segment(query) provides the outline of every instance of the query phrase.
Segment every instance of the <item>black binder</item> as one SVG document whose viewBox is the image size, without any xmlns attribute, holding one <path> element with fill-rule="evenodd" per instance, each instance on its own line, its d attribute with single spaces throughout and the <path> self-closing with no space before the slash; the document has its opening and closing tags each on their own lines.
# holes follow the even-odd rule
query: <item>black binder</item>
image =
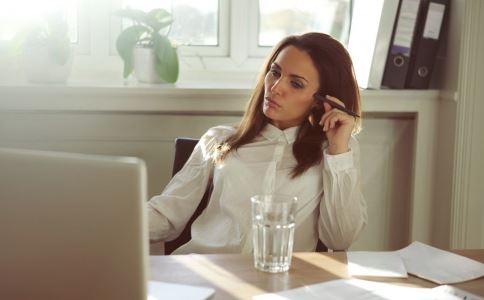
<svg viewBox="0 0 484 300">
<path fill-rule="evenodd" d="M 414 49 L 411 56 L 406 87 L 413 89 L 427 89 L 429 86 L 431 76 L 435 60 L 442 34 L 442 26 L 448 12 L 449 0 L 426 0 L 422 7 L 422 16 L 419 21 L 417 28 L 414 44 Z"/>
<path fill-rule="evenodd" d="M 382 81 L 382 85 L 387 87 L 401 89 L 405 88 L 407 79 L 411 56 L 414 46 L 414 41 L 416 29 L 418 22 L 419 16 L 422 10 L 422 3 L 429 0 L 400 0 L 396 20 L 394 25 L 391 43 L 385 66 L 385 69 Z"/>
</svg>

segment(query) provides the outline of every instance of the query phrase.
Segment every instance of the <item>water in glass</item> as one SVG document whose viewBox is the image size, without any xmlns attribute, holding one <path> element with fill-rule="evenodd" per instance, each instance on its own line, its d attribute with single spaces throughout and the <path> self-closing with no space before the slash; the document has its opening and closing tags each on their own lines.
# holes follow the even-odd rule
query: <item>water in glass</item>
<svg viewBox="0 0 484 300">
<path fill-rule="evenodd" d="M 254 264 L 257 269 L 269 272 L 283 272 L 288 271 L 291 263 L 294 235 L 295 221 L 294 223 L 295 203 L 296 199 L 292 197 L 284 199 L 272 199 L 273 196 L 263 196 L 267 198 L 257 198 L 252 200 L 253 206 L 253 235 L 254 257 Z"/>
</svg>

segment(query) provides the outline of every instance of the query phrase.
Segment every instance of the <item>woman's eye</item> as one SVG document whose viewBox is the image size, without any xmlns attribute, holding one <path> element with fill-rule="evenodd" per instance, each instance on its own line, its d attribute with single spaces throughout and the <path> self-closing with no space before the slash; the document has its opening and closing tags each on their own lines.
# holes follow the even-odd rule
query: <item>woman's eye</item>
<svg viewBox="0 0 484 300">
<path fill-rule="evenodd" d="M 302 84 L 299 82 L 295 81 L 291 81 L 291 84 L 294 88 L 301 89 L 304 87 L 303 84 Z"/>
<path fill-rule="evenodd" d="M 270 72 L 273 76 L 278 77 L 280 76 L 280 72 L 279 71 L 275 69 L 271 69 Z"/>
</svg>

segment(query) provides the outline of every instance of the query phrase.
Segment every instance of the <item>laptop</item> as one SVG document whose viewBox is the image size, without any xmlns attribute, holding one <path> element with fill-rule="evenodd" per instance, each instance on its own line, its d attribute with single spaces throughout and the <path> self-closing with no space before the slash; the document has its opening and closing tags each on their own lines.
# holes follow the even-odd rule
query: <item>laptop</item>
<svg viewBox="0 0 484 300">
<path fill-rule="evenodd" d="M 73 300 L 98 299 L 135 300 L 148 299 L 148 240 L 144 203 L 147 199 L 146 168 L 142 160 L 131 157 L 117 157 L 33 150 L 0 149 L 0 299 L 19 300 Z M 156 294 L 150 294 L 149 299 L 161 299 L 179 286 L 169 284 L 150 282 L 150 288 Z M 212 295 L 214 290 L 195 287 L 194 298 L 202 299 Z"/>
</svg>

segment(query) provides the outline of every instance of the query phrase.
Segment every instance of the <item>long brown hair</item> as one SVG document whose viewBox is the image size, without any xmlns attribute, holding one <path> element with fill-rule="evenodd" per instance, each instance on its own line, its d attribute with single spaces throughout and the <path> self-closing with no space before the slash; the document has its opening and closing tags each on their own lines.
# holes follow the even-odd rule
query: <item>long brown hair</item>
<svg viewBox="0 0 484 300">
<path fill-rule="evenodd" d="M 275 46 L 265 63 L 242 119 L 235 133 L 226 140 L 223 144 L 218 146 L 218 160 L 222 160 L 231 152 L 252 141 L 266 125 L 270 121 L 264 114 L 262 108 L 264 96 L 264 79 L 276 57 L 286 46 L 293 46 L 309 54 L 315 67 L 318 71 L 320 81 L 318 93 L 322 95 L 331 95 L 343 101 L 346 107 L 355 112 L 361 116 L 360 97 L 351 59 L 345 48 L 336 40 L 327 34 L 313 32 L 295 36 L 288 36 Z M 292 171 L 292 177 L 294 178 L 300 175 L 313 165 L 320 163 L 322 156 L 322 145 L 327 138 L 318 123 L 324 112 L 323 104 L 319 104 L 311 110 L 310 115 L 300 125 L 293 147 L 293 151 L 297 164 Z M 357 118 L 354 133 L 358 132 L 361 127 L 361 120 Z"/>
</svg>

